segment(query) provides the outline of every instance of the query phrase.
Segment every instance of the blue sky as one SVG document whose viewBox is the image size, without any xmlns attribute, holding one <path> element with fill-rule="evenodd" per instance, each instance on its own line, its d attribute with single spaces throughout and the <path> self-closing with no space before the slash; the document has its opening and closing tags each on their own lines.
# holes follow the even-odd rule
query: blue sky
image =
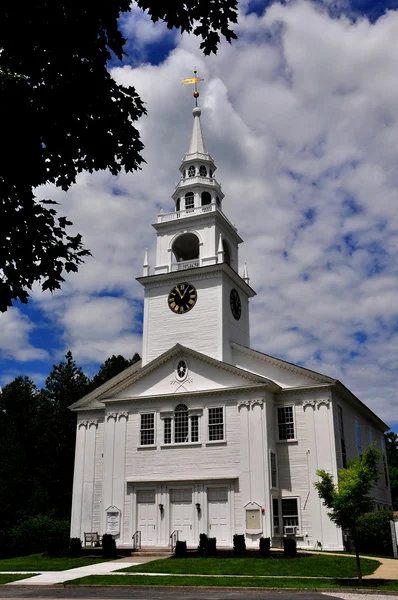
<svg viewBox="0 0 398 600">
<path fill-rule="evenodd" d="M 109 66 L 116 81 L 135 86 L 147 105 L 148 115 L 138 124 L 145 146 L 147 164 L 141 172 L 112 178 L 108 173 L 82 174 L 73 188 L 66 193 L 48 187 L 45 192 L 61 203 L 60 212 L 69 216 L 94 254 L 76 275 L 69 275 L 63 289 L 51 296 L 35 288 L 30 305 L 17 305 L 0 318 L 0 385 L 21 373 L 29 375 L 39 384 L 69 348 L 90 376 L 112 352 L 132 356 L 141 346 L 142 291 L 135 278 L 141 274 L 145 247 L 154 261 L 155 233 L 151 226 L 159 209 L 172 210 L 171 194 L 178 177 L 178 165 L 188 146 L 191 127 L 192 89 L 179 84 L 196 66 L 204 80 L 201 88 L 202 122 L 206 143 L 215 160 L 226 197 L 224 209 L 245 240 L 240 251 L 240 264 L 247 260 L 252 284 L 258 294 L 251 306 L 252 347 L 338 378 L 398 432 L 398 416 L 395 380 L 398 366 L 398 218 L 397 214 L 398 106 L 398 2 L 333 1 L 315 2 L 243 2 L 237 32 L 240 40 L 231 45 L 223 43 L 216 57 L 204 57 L 199 50 L 199 40 L 154 24 L 136 8 L 121 19 L 129 56 Z"/>
</svg>

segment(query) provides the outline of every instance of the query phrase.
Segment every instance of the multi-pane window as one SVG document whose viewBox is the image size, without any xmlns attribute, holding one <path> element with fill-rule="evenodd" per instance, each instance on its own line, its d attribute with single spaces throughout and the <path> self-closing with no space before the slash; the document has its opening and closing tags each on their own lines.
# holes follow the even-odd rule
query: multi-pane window
<svg viewBox="0 0 398 600">
<path fill-rule="evenodd" d="M 272 504 L 273 514 L 273 531 L 274 535 L 279 535 L 280 533 L 280 529 L 279 508 L 279 499 L 277 498 L 273 498 Z"/>
<path fill-rule="evenodd" d="M 270 463 L 271 483 L 271 487 L 276 489 L 277 485 L 277 468 L 276 453 L 272 451 L 270 453 Z"/>
<path fill-rule="evenodd" d="M 195 168 L 192 164 L 188 169 L 188 177 L 194 177 L 195 175 Z"/>
<path fill-rule="evenodd" d="M 155 441 L 155 417 L 154 413 L 149 413 L 145 414 L 140 414 L 141 419 L 140 426 L 140 446 L 150 445 L 154 445 Z"/>
<path fill-rule="evenodd" d="M 374 440 L 373 433 L 373 431 L 369 428 L 368 428 L 369 444 L 372 444 Z"/>
<path fill-rule="evenodd" d="M 279 436 L 279 440 L 284 440 L 295 439 L 294 418 L 292 405 L 291 406 L 278 408 L 278 420 Z"/>
<path fill-rule="evenodd" d="M 355 430 L 356 436 L 357 454 L 361 456 L 362 452 L 361 435 L 359 419 L 355 418 Z"/>
<path fill-rule="evenodd" d="M 382 461 L 383 467 L 384 479 L 386 487 L 389 487 L 388 470 L 386 456 L 385 443 L 384 438 L 380 438 L 380 442 L 382 453 Z"/>
<path fill-rule="evenodd" d="M 203 165 L 201 165 L 199 171 L 200 176 L 203 177 L 207 177 L 207 170 L 205 166 Z"/>
<path fill-rule="evenodd" d="M 209 408 L 208 413 L 209 441 L 215 441 L 224 439 L 224 412 L 223 407 L 217 407 L 213 408 Z"/>
<path fill-rule="evenodd" d="M 185 196 L 185 209 L 188 210 L 193 209 L 194 207 L 194 195 L 192 192 L 188 192 Z"/>
<path fill-rule="evenodd" d="M 173 416 L 163 418 L 164 444 L 180 444 L 199 441 L 199 415 L 189 415 L 188 408 L 185 404 L 180 404 L 175 408 Z"/>
<path fill-rule="evenodd" d="M 337 407 L 338 411 L 338 423 L 339 427 L 340 441 L 342 461 L 343 468 L 346 468 L 347 464 L 347 459 L 345 439 L 344 431 L 343 412 L 342 408 L 339 404 Z"/>
<path fill-rule="evenodd" d="M 174 414 L 174 439 L 175 443 L 184 443 L 189 441 L 189 430 L 188 413 L 188 409 L 186 405 L 181 404 L 176 407 Z"/>
<path fill-rule="evenodd" d="M 282 517 L 284 532 L 286 527 L 299 527 L 298 498 L 286 498 L 281 500 Z"/>
</svg>

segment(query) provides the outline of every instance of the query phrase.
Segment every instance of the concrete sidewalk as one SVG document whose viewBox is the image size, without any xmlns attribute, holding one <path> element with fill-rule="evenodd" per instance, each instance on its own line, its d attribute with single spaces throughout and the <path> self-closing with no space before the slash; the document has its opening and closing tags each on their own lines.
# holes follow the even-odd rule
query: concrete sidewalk
<svg viewBox="0 0 398 600">
<path fill-rule="evenodd" d="M 76 579 L 90 575 L 107 575 L 125 567 L 127 562 L 124 558 L 118 560 L 99 563 L 62 571 L 47 571 L 33 577 L 5 584 L 9 586 L 14 585 L 52 585 L 62 583 L 71 580 Z M 128 564 L 135 565 L 139 565 L 146 561 L 139 561 L 130 560 Z M 10 572 L 8 573 L 21 574 L 27 574 L 28 572 Z"/>
</svg>

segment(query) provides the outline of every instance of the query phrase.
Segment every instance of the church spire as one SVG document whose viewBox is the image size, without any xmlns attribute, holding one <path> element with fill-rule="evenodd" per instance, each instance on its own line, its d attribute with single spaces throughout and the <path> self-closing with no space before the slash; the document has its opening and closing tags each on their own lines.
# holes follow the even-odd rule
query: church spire
<svg viewBox="0 0 398 600">
<path fill-rule="evenodd" d="M 194 153 L 208 154 L 204 143 L 200 120 L 201 110 L 199 107 L 194 107 L 193 112 L 194 120 L 192 134 L 188 154 L 196 154 Z"/>
</svg>

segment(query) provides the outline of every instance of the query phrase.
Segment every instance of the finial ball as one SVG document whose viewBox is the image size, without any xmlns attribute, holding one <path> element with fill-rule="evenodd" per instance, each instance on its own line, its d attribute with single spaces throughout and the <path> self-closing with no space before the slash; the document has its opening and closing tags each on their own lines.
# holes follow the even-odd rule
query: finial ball
<svg viewBox="0 0 398 600">
<path fill-rule="evenodd" d="M 198 91 L 194 91 L 193 93 L 193 97 L 196 98 L 200 97 L 199 96 L 199 92 Z"/>
</svg>

